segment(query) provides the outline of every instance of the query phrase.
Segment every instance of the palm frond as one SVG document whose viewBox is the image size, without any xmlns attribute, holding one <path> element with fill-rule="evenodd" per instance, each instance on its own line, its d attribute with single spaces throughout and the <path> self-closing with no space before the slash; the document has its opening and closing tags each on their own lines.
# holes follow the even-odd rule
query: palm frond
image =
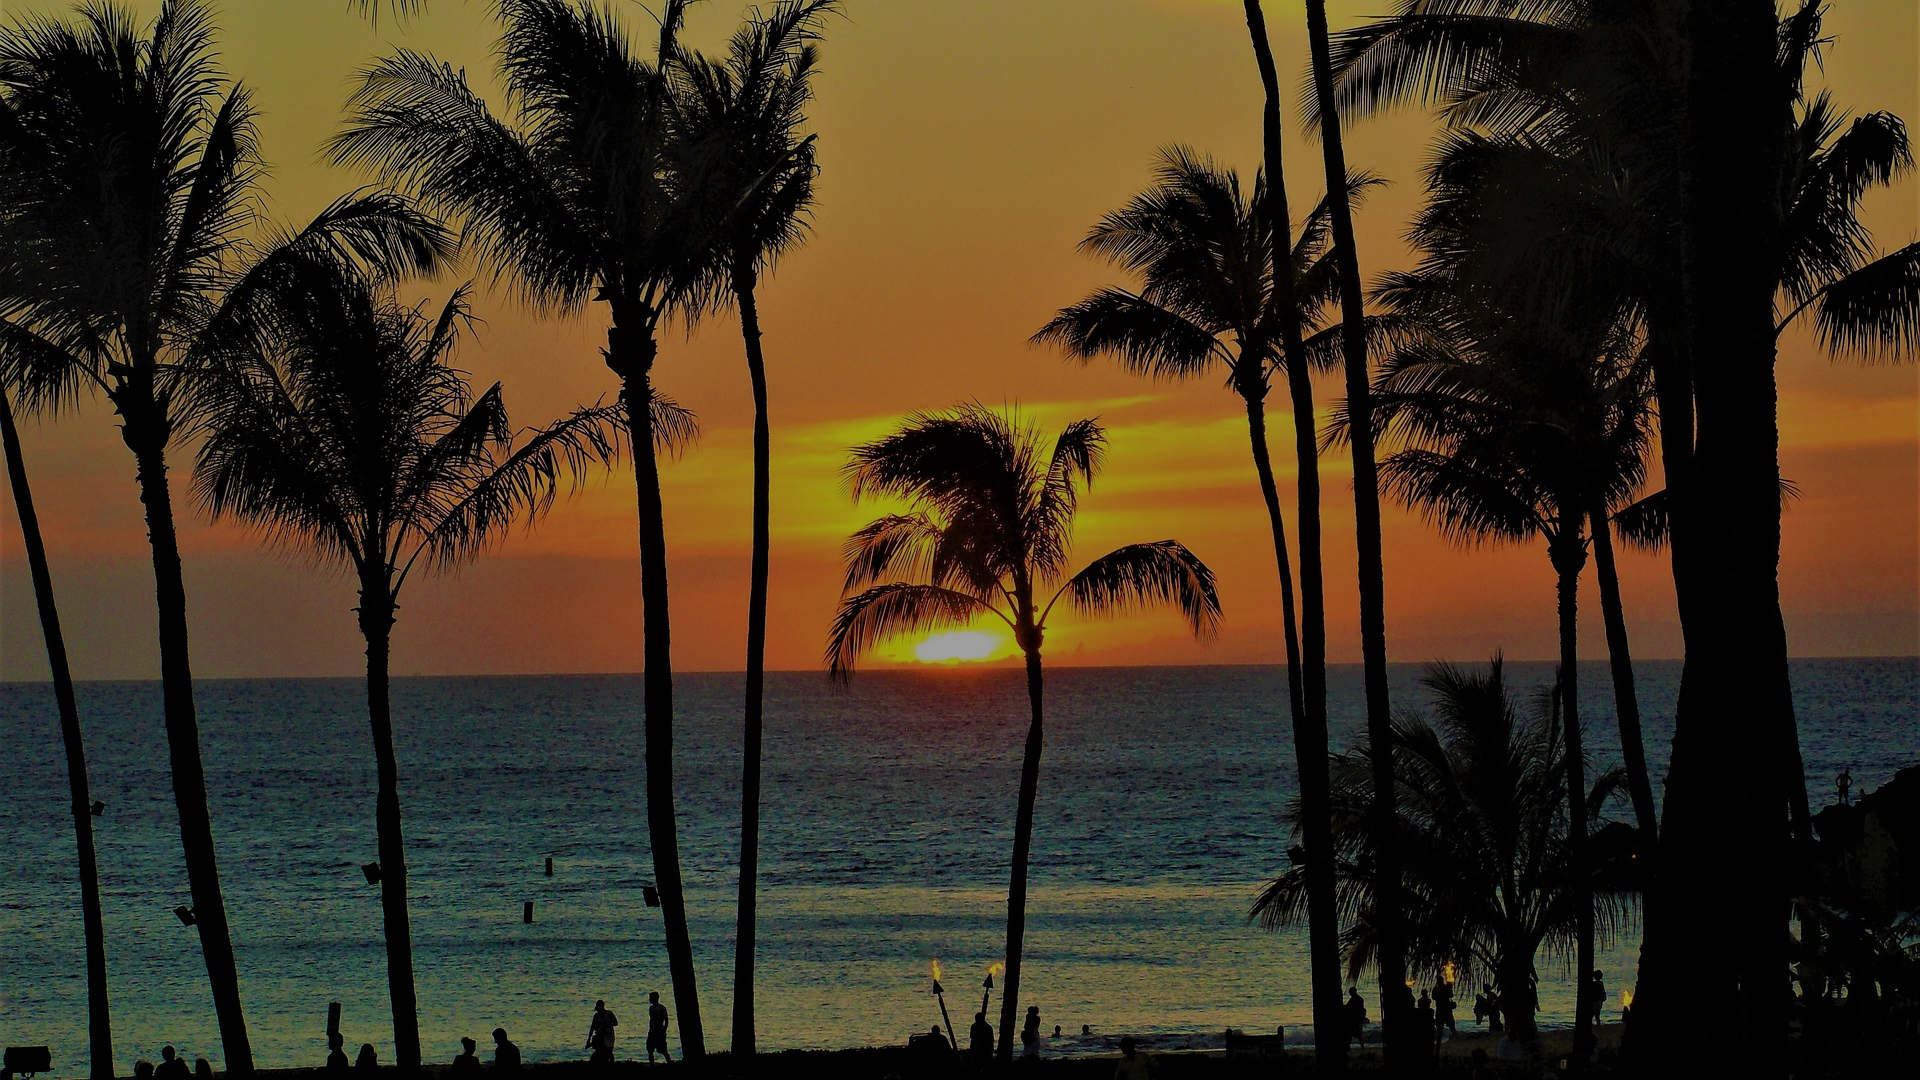
<svg viewBox="0 0 1920 1080">
<path fill-rule="evenodd" d="M 830 627 L 826 658 L 831 676 L 842 683 L 851 677 L 857 658 L 888 637 L 963 626 L 982 613 L 992 614 L 1005 620 L 1005 616 L 978 599 L 953 590 L 931 585 L 895 582 L 874 587 L 842 600 Z"/>
<path fill-rule="evenodd" d="M 1105 287 L 1059 312 L 1029 339 L 1034 345 L 1058 345 L 1070 356 L 1085 361 L 1104 353 L 1113 355 L 1128 372 L 1157 378 L 1184 379 L 1204 373 L 1217 362 L 1231 365 L 1231 358 L 1214 334 L 1179 314 L 1159 306 L 1126 289 Z"/>
<path fill-rule="evenodd" d="M 1178 609 L 1197 638 L 1209 639 L 1217 633 L 1221 613 L 1213 572 L 1177 540 L 1165 540 L 1121 547 L 1093 561 L 1067 581 L 1053 599 L 1066 596 L 1077 612 L 1087 616 L 1113 616 L 1160 604 L 1170 604 Z"/>
<path fill-rule="evenodd" d="M 1838 354 L 1855 356 L 1870 361 L 1908 362 L 1920 354 L 1920 243 L 1913 243 L 1861 266 L 1822 288 L 1817 296 L 1816 329 L 1821 347 Z"/>
</svg>

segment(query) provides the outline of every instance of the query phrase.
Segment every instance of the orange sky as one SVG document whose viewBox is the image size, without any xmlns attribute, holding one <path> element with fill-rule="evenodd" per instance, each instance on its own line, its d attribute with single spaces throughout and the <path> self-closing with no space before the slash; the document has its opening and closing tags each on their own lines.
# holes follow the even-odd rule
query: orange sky
<svg viewBox="0 0 1920 1080">
<path fill-rule="evenodd" d="M 849 18 L 829 26 L 815 115 L 822 167 L 815 237 L 761 291 L 773 410 L 775 487 L 769 666 L 816 669 L 837 591 L 839 542 L 872 511 L 847 504 L 836 475 L 845 450 L 907 412 L 966 400 L 1016 404 L 1045 427 L 1097 413 L 1113 441 L 1108 470 L 1082 504 L 1078 548 L 1085 558 L 1127 542 L 1177 536 L 1217 570 L 1227 620 L 1214 645 L 1193 644 L 1165 613 L 1084 627 L 1059 619 L 1047 642 L 1050 663 L 1275 662 L 1278 658 L 1277 584 L 1239 412 L 1219 385 L 1150 385 L 1098 363 L 1082 369 L 1024 341 L 1056 309 L 1112 276 L 1073 249 L 1089 224 L 1142 186 L 1157 146 L 1185 141 L 1249 172 L 1257 161 L 1259 92 L 1238 0 L 847 0 Z M 1786 515 L 1782 584 L 1792 646 L 1800 656 L 1920 653 L 1920 368 L 1833 365 L 1797 333 L 1782 345 L 1782 469 L 1803 491 Z M 628 671 L 639 667 L 640 622 L 632 482 L 621 472 L 451 580 L 409 583 L 395 638 L 395 673 Z M 222 8 L 226 65 L 258 92 L 273 214 L 301 219 L 359 180 L 316 161 L 357 67 L 395 41 L 429 49 L 491 87 L 487 4 L 442 0 L 413 23 L 365 25 L 338 3 L 227 2 Z M 659 383 L 700 415 L 706 433 L 695 452 L 664 470 L 677 668 L 739 669 L 746 600 L 750 402 L 735 324 L 719 319 L 664 338 Z M 56 425 L 25 427 L 24 440 L 78 679 L 157 677 L 152 585 L 131 465 L 103 401 Z M 196 674 L 210 676 L 353 674 L 361 663 L 350 580 L 260 549 L 244 531 L 202 524 L 180 506 Z M 1541 549 L 1459 550 L 1392 506 L 1386 520 L 1389 643 L 1393 660 L 1554 655 L 1552 579 Z M 518 423 L 537 423 L 613 389 L 596 352 L 603 313 L 544 321 L 488 296 L 481 343 L 462 354 L 477 382 L 501 378 Z M 1920 118 L 1915 6 L 1907 0 L 1835 0 L 1825 78 L 1841 105 Z M 1419 200 L 1418 170 L 1434 132 L 1428 117 L 1411 112 L 1360 122 L 1349 138 L 1349 161 L 1393 180 L 1358 216 L 1363 265 L 1370 274 L 1406 261 L 1399 230 Z M 10 496 L 0 526 L 0 679 L 45 678 L 44 656 Z M 1324 461 L 1330 653 L 1335 661 L 1358 659 L 1348 467 Z M 1665 563 L 1629 555 L 1622 565 L 1631 630 L 1640 656 L 1676 656 L 1680 644 Z M 1886 249 L 1916 237 L 1916 183 L 1911 177 L 1869 202 L 1869 221 Z M 1268 18 L 1289 97 L 1306 63 L 1302 7 L 1268 0 Z M 1299 208 L 1322 188 L 1318 147 L 1293 129 L 1287 142 L 1289 193 Z M 711 0 L 693 9 L 687 41 L 717 49 L 746 4 Z M 1333 1 L 1336 28 L 1390 6 L 1381 0 Z M 1597 619 L 1583 620 L 1583 654 L 1604 655 Z M 1280 421 L 1271 433 L 1277 463 L 1290 459 L 1291 431 Z M 5 11 L 62 9 L 46 0 L 5 0 Z M 639 6 L 619 5 L 633 26 L 651 26 Z"/>
</svg>

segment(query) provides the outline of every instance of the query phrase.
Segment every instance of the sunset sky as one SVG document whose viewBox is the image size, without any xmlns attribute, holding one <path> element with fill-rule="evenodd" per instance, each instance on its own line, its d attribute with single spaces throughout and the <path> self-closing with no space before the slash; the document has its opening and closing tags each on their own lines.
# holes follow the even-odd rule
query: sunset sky
<svg viewBox="0 0 1920 1080">
<path fill-rule="evenodd" d="M 769 667 L 817 670 L 840 579 L 840 541 L 876 511 L 849 503 L 837 475 L 848 446 L 881 433 L 903 413 L 973 400 L 1014 405 L 1043 428 L 1098 414 L 1110 431 L 1109 467 L 1083 502 L 1076 548 L 1084 560 L 1125 542 L 1178 537 L 1216 570 L 1226 618 L 1217 642 L 1195 644 L 1166 613 L 1086 626 L 1060 619 L 1046 643 L 1050 664 L 1278 662 L 1278 587 L 1240 411 L 1220 384 L 1149 384 L 1100 361 L 1083 367 L 1025 342 L 1056 308 L 1118 278 L 1074 249 L 1090 224 L 1144 185 L 1157 147 L 1186 142 L 1250 174 L 1258 159 L 1260 92 L 1238 0 L 846 0 L 847 17 L 828 24 L 815 116 L 821 172 L 813 238 L 761 288 L 775 446 Z M 1920 653 L 1920 368 L 1831 363 L 1798 331 L 1784 338 L 1779 366 L 1783 472 L 1802 492 L 1785 513 L 1782 588 L 1792 652 L 1804 656 Z M 393 645 L 396 674 L 637 671 L 640 615 L 633 485 L 625 470 L 587 490 L 455 578 L 408 583 Z M 357 69 L 395 43 L 426 49 L 464 69 L 497 108 L 487 3 L 441 0 L 409 23 L 361 21 L 342 0 L 221 4 L 225 66 L 257 91 L 271 217 L 299 221 L 364 178 L 318 161 Z M 726 316 L 664 334 L 657 383 L 699 414 L 705 434 L 691 454 L 663 469 L 677 669 L 722 671 L 742 666 L 747 584 L 751 405 L 736 323 Z M 52 425 L 25 421 L 24 442 L 77 679 L 157 678 L 152 579 L 131 462 L 103 399 Z M 190 445 L 172 454 L 197 676 L 351 675 L 361 667 L 352 582 L 229 526 L 207 526 L 184 496 Z M 1461 550 L 1393 505 L 1386 515 L 1388 640 L 1394 661 L 1554 654 L 1553 578 L 1542 547 Z M 481 340 L 460 355 L 478 384 L 500 379 L 517 423 L 534 425 L 616 389 L 599 357 L 604 307 L 567 320 L 535 318 L 504 296 L 483 295 Z M 1909 0 L 1835 0 L 1823 81 L 1847 110 L 1887 109 L 1920 123 L 1915 5 Z M 1357 214 L 1362 264 L 1368 275 L 1407 263 L 1401 231 L 1420 198 L 1418 171 L 1436 134 L 1431 118 L 1411 110 L 1352 125 L 1348 160 L 1392 181 Z M 1358 660 L 1350 469 L 1337 453 L 1323 462 L 1330 658 Z M 10 495 L 0 525 L 0 679 L 44 679 L 45 659 Z M 1321 154 L 1293 122 L 1307 52 L 1298 0 L 1266 3 L 1286 100 L 1288 193 L 1300 213 L 1322 190 Z M 1629 624 L 1638 656 L 1678 656 L 1679 634 L 1665 561 L 1629 554 L 1622 565 Z M 1884 250 L 1920 234 L 1919 185 L 1911 175 L 1870 200 L 1868 220 Z M 717 51 L 747 5 L 707 0 L 690 15 L 686 43 Z M 1270 434 L 1292 523 L 1292 431 L 1280 421 Z M 1604 656 L 1591 575 L 1583 583 L 1583 655 Z M 1335 28 L 1392 7 L 1391 0 L 1333 0 Z M 613 4 L 643 40 L 654 24 L 639 4 Z M 47 0 L 4 0 L 4 12 L 65 9 Z M 420 298 L 443 298 L 458 279 L 409 287 Z M 912 661 L 913 641 L 884 649 L 883 660 Z M 1340 393 L 1335 381 L 1321 383 L 1322 407 Z"/>
</svg>

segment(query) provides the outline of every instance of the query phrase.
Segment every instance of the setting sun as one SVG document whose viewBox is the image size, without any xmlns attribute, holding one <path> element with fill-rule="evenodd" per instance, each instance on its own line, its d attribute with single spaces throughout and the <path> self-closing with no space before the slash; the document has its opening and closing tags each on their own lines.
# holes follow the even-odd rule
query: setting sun
<svg viewBox="0 0 1920 1080">
<path fill-rule="evenodd" d="M 961 630 L 940 633 L 928 637 L 913 647 L 913 656 L 916 661 L 928 663 L 945 663 L 991 659 L 1008 643 L 1004 635 L 982 630 Z"/>
</svg>

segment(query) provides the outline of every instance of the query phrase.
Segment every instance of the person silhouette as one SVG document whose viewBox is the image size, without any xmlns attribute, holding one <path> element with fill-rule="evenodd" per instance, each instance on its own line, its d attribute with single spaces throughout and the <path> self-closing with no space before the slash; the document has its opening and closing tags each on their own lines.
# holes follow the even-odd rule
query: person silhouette
<svg viewBox="0 0 1920 1080">
<path fill-rule="evenodd" d="M 156 1070 L 152 1061 L 145 1059 L 140 1059 L 135 1062 L 133 1075 L 136 1080 L 152 1080 Z"/>
<path fill-rule="evenodd" d="M 969 1030 L 969 1040 L 968 1055 L 976 1066 L 984 1068 L 991 1065 L 994 1051 L 994 1034 L 991 1025 L 986 1021 L 983 1010 L 976 1012 L 973 1022 Z"/>
<path fill-rule="evenodd" d="M 1585 1013 L 1597 1027 L 1601 1022 L 1606 1003 L 1606 991 L 1601 970 L 1595 969 L 1591 972 L 1589 981 L 1585 989 L 1583 1006 Z"/>
<path fill-rule="evenodd" d="M 161 1053 L 162 1059 L 155 1071 L 155 1080 L 187 1080 L 191 1075 L 190 1069 L 184 1060 L 178 1057 L 175 1047 L 170 1044 L 163 1046 Z"/>
<path fill-rule="evenodd" d="M 1434 1002 L 1436 1017 L 1436 1027 L 1435 1034 L 1437 1039 L 1441 1029 L 1445 1029 L 1449 1036 L 1457 1035 L 1454 995 L 1452 985 L 1442 981 L 1434 987 Z"/>
<path fill-rule="evenodd" d="M 326 1060 L 326 1071 L 337 1073 L 346 1071 L 351 1063 L 344 1051 L 344 1039 L 340 1032 L 329 1032 L 328 1040 L 329 1044 L 329 1053 Z"/>
<path fill-rule="evenodd" d="M 461 1037 L 462 1052 L 455 1057 L 451 1064 L 452 1074 L 464 1076 L 476 1074 L 480 1071 L 481 1065 L 476 1053 L 477 1043 L 470 1037 Z"/>
<path fill-rule="evenodd" d="M 1114 1071 L 1114 1080 L 1147 1080 L 1155 1075 L 1155 1069 L 1149 1055 L 1137 1051 L 1137 1042 L 1130 1036 L 1125 1036 L 1120 1041 L 1119 1046 L 1122 1056 Z"/>
<path fill-rule="evenodd" d="M 522 1061 L 520 1049 L 508 1037 L 506 1030 L 502 1027 L 496 1027 L 492 1033 L 495 1044 L 493 1063 L 495 1071 L 516 1072 L 521 1069 Z"/>
<path fill-rule="evenodd" d="M 1080 1035 L 1083 1037 L 1087 1037 L 1092 1035 L 1091 1027 L 1087 1024 L 1083 1024 Z"/>
<path fill-rule="evenodd" d="M 1020 1036 L 1023 1046 L 1023 1057 L 1036 1060 L 1039 1056 L 1039 1049 L 1041 1018 L 1037 1006 L 1029 1006 Z"/>
<path fill-rule="evenodd" d="M 213 1080 L 214 1074 L 210 1062 L 203 1056 L 196 1055 L 193 1073 L 195 1080 Z"/>
<path fill-rule="evenodd" d="M 1844 768 L 1836 778 L 1836 785 L 1839 805 L 1849 805 L 1850 799 L 1850 789 L 1852 784 L 1850 768 Z"/>
<path fill-rule="evenodd" d="M 652 1064 L 656 1049 L 669 1064 L 672 1060 L 668 1050 L 667 1033 L 669 1018 L 668 1010 L 660 1001 L 659 993 L 655 991 L 649 993 L 648 1026 L 646 1045 L 649 1064 Z"/>
<path fill-rule="evenodd" d="M 1358 993 L 1357 985 L 1349 987 L 1349 994 L 1344 1007 L 1344 1012 L 1350 1035 L 1357 1046 L 1364 1046 L 1364 1030 L 1369 1018 L 1364 1001 Z"/>
<path fill-rule="evenodd" d="M 376 1050 L 371 1043 L 363 1043 L 356 1057 L 354 1065 L 356 1070 L 371 1072 L 378 1069 L 378 1059 Z"/>
<path fill-rule="evenodd" d="M 597 1000 L 587 1036 L 586 1048 L 592 1051 L 590 1060 L 594 1063 L 603 1064 L 612 1063 L 615 1043 L 614 1029 L 619 1024 L 616 1015 L 606 1008 L 604 1000 Z"/>
</svg>

